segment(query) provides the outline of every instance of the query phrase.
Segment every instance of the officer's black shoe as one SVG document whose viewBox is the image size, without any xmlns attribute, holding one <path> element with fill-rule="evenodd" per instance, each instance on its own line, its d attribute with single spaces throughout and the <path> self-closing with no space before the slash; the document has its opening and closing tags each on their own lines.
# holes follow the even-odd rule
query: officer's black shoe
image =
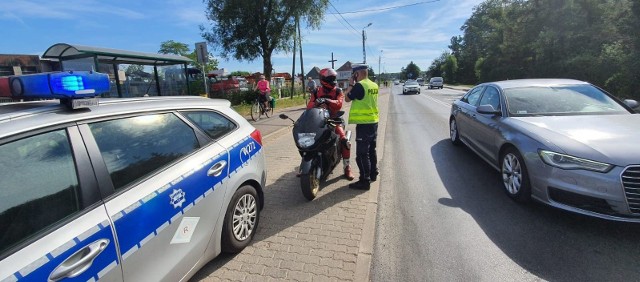
<svg viewBox="0 0 640 282">
<path fill-rule="evenodd" d="M 377 169 L 372 172 L 370 177 L 371 181 L 371 182 L 375 182 L 377 179 L 378 174 L 379 176 L 379 170 Z"/>
<path fill-rule="evenodd" d="M 357 182 L 351 183 L 349 184 L 349 188 L 353 189 L 366 190 L 370 190 L 370 182 L 366 180 L 358 180 Z"/>
</svg>

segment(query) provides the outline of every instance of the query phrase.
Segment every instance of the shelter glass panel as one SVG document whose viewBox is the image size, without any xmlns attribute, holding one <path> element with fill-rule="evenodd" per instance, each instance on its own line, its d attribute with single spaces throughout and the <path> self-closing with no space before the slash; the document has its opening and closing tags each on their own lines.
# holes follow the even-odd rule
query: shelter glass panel
<svg viewBox="0 0 640 282">
<path fill-rule="evenodd" d="M 160 83 L 161 95 L 166 96 L 172 96 L 189 95 L 187 88 L 187 78 L 185 74 L 185 69 L 183 65 L 173 65 L 167 66 L 158 67 L 158 72 Z"/>
</svg>

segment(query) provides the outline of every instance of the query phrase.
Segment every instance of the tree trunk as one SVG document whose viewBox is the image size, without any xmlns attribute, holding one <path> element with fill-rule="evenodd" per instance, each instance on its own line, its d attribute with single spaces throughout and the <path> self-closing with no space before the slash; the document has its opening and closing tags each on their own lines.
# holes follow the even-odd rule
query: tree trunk
<svg viewBox="0 0 640 282">
<path fill-rule="evenodd" d="M 271 52 L 265 52 L 265 54 L 263 58 L 263 74 L 264 74 L 267 81 L 269 81 L 271 80 L 272 70 L 273 64 L 272 66 L 271 56 Z"/>
</svg>

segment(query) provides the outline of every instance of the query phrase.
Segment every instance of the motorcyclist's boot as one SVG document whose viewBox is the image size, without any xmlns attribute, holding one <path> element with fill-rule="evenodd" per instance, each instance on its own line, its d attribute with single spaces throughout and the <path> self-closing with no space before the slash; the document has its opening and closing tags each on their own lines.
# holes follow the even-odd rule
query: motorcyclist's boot
<svg viewBox="0 0 640 282">
<path fill-rule="evenodd" d="M 354 178 L 354 176 L 351 169 L 350 165 L 347 165 L 344 169 L 344 175 L 347 180 L 352 181 Z"/>
<path fill-rule="evenodd" d="M 347 180 L 352 181 L 354 178 L 354 176 L 352 172 L 350 164 L 348 159 L 343 159 L 344 173 L 344 175 Z"/>
</svg>

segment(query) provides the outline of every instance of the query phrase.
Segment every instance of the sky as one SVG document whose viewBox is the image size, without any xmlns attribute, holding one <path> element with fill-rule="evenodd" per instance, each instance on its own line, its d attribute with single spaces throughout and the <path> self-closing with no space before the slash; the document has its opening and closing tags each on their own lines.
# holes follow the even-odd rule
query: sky
<svg viewBox="0 0 640 282">
<path fill-rule="evenodd" d="M 57 43 L 65 43 L 141 52 L 157 53 L 162 42 L 169 40 L 185 43 L 193 50 L 196 42 L 203 42 L 199 25 L 210 26 L 205 14 L 206 4 L 201 0 L 113 0 L 109 1 L 91 0 L 1 0 L 0 5 L 0 54 L 27 54 L 42 55 L 46 49 Z M 302 41 L 304 68 L 306 74 L 314 65 L 320 68 L 331 67 L 330 59 L 333 51 L 336 69 L 347 61 L 363 62 L 362 31 L 366 31 L 366 60 L 375 72 L 398 72 L 412 61 L 422 70 L 427 70 L 433 60 L 449 47 L 451 36 L 463 35 L 460 28 L 473 12 L 473 8 L 484 0 L 437 0 L 361 1 L 331 0 L 319 30 L 311 30 L 302 25 Z M 208 50 L 219 62 L 218 66 L 228 71 L 241 71 L 262 72 L 262 57 L 250 62 L 222 58 L 213 46 L 208 46 Z M 292 53 L 282 53 L 272 55 L 275 72 L 292 72 Z M 300 58 L 296 57 L 296 72 L 300 73 Z"/>
</svg>

